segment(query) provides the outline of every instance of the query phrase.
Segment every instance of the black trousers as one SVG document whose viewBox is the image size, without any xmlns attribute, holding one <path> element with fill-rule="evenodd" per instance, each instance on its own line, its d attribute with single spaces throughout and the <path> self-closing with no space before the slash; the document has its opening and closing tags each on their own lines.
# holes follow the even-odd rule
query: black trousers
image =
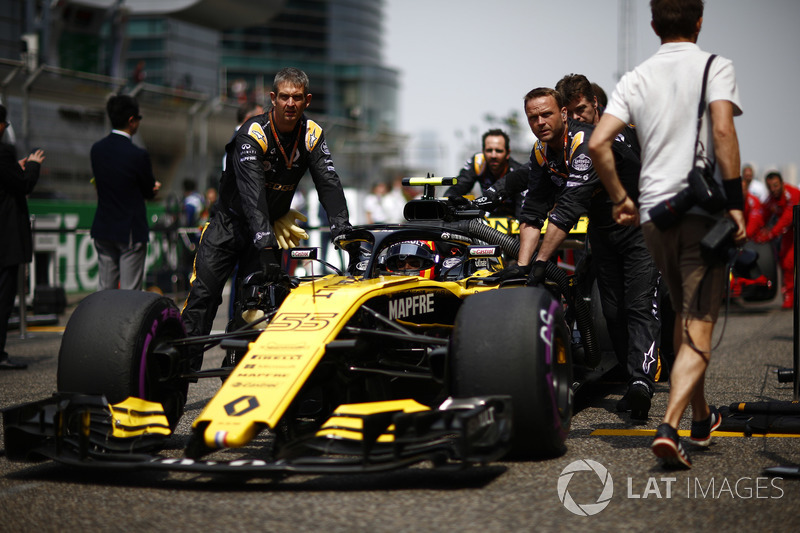
<svg viewBox="0 0 800 533">
<path fill-rule="evenodd" d="M 660 274 L 647 248 L 640 228 L 616 225 L 606 228 L 599 228 L 590 226 L 589 235 L 592 257 L 592 264 L 595 269 L 603 312 L 615 352 L 620 363 L 626 366 L 631 382 L 641 380 L 653 391 L 661 342 L 662 319 L 660 309 L 661 290 Z"/>
<path fill-rule="evenodd" d="M 13 310 L 14 302 L 18 287 L 19 265 L 16 264 L 0 267 L 0 355 L 6 354 L 5 347 L 7 339 L 8 324 L 10 316 Z"/>
<path fill-rule="evenodd" d="M 202 233 L 195 258 L 190 291 L 182 313 L 182 318 L 189 336 L 209 335 L 220 304 L 225 285 L 238 261 L 239 265 L 237 280 L 243 280 L 251 273 L 260 270 L 259 251 L 253 246 L 250 231 L 245 222 L 220 210 L 209 222 Z"/>
</svg>

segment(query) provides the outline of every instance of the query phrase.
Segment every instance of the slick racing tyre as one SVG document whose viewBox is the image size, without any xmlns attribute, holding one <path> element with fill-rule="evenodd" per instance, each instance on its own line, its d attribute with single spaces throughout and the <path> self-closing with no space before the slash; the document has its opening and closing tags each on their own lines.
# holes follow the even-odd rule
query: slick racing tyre
<svg viewBox="0 0 800 533">
<path fill-rule="evenodd" d="M 573 406 L 571 353 L 569 333 L 563 317 L 562 304 L 543 288 L 525 287 L 490 291 L 473 295 L 465 300 L 457 316 L 450 351 L 450 378 L 451 392 L 456 398 L 489 395 L 511 395 L 513 410 L 513 440 L 510 454 L 515 458 L 540 458 L 561 455 L 565 450 L 565 441 L 570 426 Z"/>
<path fill-rule="evenodd" d="M 131 396 L 161 403 L 173 430 L 183 412 L 189 381 L 168 375 L 168 363 L 153 356 L 154 349 L 163 342 L 180 339 L 186 336 L 179 311 L 171 299 L 149 292 L 121 290 L 105 290 L 93 294 L 84 299 L 74 311 L 65 329 L 59 353 L 57 377 L 58 392 L 72 392 L 104 395 L 112 405 Z"/>
</svg>

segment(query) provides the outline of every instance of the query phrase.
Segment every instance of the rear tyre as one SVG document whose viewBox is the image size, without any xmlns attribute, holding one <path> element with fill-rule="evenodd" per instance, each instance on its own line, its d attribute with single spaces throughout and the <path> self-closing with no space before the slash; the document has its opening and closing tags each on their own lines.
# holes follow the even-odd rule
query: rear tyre
<svg viewBox="0 0 800 533">
<path fill-rule="evenodd" d="M 562 454 L 566 450 L 565 442 L 570 426 L 573 406 L 572 369 L 569 331 L 564 321 L 562 305 L 545 290 L 537 286 L 489 291 L 468 297 L 459 311 L 453 333 L 450 357 L 451 393 L 457 397 L 504 394 L 512 396 L 514 433 L 510 455 L 516 458 L 544 458 Z"/>
<path fill-rule="evenodd" d="M 59 353 L 57 379 L 57 387 L 60 392 L 73 392 L 104 395 L 110 403 L 117 403 L 131 396 L 161 403 L 173 429 L 182 415 L 188 387 L 188 381 L 169 375 L 168 361 L 158 360 L 152 352 L 161 343 L 186 337 L 179 311 L 171 299 L 150 292 L 119 290 L 107 290 L 95 293 L 84 299 L 74 311 L 65 329 Z"/>
</svg>

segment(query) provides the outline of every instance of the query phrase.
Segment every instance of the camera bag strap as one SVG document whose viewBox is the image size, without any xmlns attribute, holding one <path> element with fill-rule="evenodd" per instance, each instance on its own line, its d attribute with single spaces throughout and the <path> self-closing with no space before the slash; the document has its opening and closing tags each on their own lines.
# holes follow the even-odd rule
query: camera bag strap
<svg viewBox="0 0 800 533">
<path fill-rule="evenodd" d="M 706 106 L 706 88 L 710 67 L 712 62 L 717 56 L 716 54 L 712 54 L 709 58 L 705 66 L 702 84 L 700 101 L 698 109 L 697 130 L 695 149 L 695 155 L 697 156 L 698 147 L 700 143 L 699 140 L 702 122 Z"/>
</svg>

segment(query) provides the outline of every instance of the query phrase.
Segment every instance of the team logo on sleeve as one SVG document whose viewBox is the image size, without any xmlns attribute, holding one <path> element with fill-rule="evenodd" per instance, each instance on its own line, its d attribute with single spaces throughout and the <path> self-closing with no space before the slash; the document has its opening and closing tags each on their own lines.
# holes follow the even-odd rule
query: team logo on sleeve
<svg viewBox="0 0 800 533">
<path fill-rule="evenodd" d="M 482 153 L 474 155 L 474 170 L 477 175 L 482 175 L 486 167 L 486 162 L 485 157 Z"/>
<path fill-rule="evenodd" d="M 592 160 L 587 154 L 581 154 L 572 160 L 572 165 L 573 169 L 579 172 L 584 172 L 588 170 L 592 165 Z"/>
<path fill-rule="evenodd" d="M 322 134 L 322 129 L 317 123 L 312 120 L 307 120 L 307 130 L 305 138 L 306 147 L 309 152 L 313 150 L 320 138 Z"/>
<path fill-rule="evenodd" d="M 571 143 L 569 156 L 571 157 L 574 153 L 577 148 L 583 143 L 584 139 L 584 132 L 579 130 L 575 135 Z"/>
<path fill-rule="evenodd" d="M 263 130 L 259 124 L 255 122 L 252 122 L 248 130 L 248 135 L 254 139 L 258 143 L 264 153 L 267 151 L 267 140 Z"/>
<path fill-rule="evenodd" d="M 255 161 L 257 160 L 257 152 L 255 148 L 249 143 L 243 143 L 239 149 L 239 158 L 240 162 Z"/>
</svg>

